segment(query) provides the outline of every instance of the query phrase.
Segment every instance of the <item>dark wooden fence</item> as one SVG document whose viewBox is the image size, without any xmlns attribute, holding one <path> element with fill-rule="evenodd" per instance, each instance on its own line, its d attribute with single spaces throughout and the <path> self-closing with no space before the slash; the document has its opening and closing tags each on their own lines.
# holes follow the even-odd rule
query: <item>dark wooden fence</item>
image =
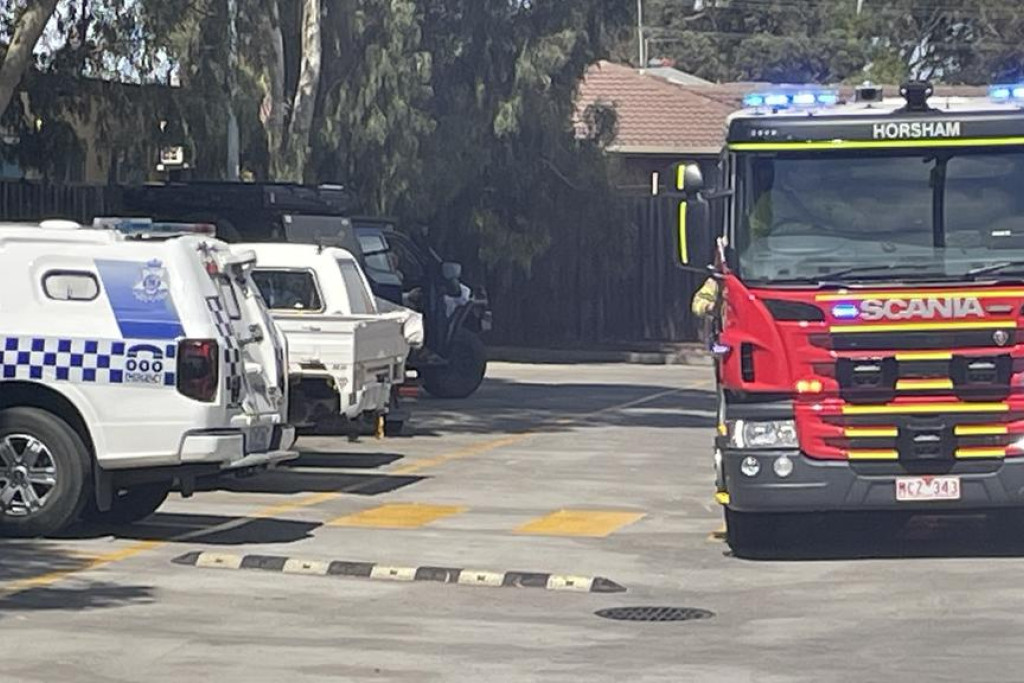
<svg viewBox="0 0 1024 683">
<path fill-rule="evenodd" d="M 491 342 L 498 344 L 571 347 L 644 342 L 676 342 L 696 339 L 697 329 L 688 307 L 693 293 L 701 283 L 701 277 L 675 267 L 673 260 L 673 201 L 645 196 L 622 196 L 621 229 L 617 234 L 596 235 L 584 226 L 574 226 L 553 237 L 552 248 L 535 262 L 530 272 L 493 272 L 488 275 L 488 287 L 494 309 L 495 327 Z M 0 220 L 34 220 L 57 217 L 89 222 L 95 216 L 118 212 L 119 188 L 110 186 L 55 184 L 31 181 L 0 181 Z"/>
<path fill-rule="evenodd" d="M 118 201 L 118 188 L 110 186 L 79 184 L 57 184 L 34 181 L 0 181 L 0 220 L 38 220 L 44 218 L 63 218 L 81 221 L 90 221 L 94 216 L 107 214 L 116 208 Z"/>
<path fill-rule="evenodd" d="M 675 247 L 672 234 L 675 204 L 670 200 L 641 196 L 624 196 L 622 225 L 619 234 L 597 237 L 581 225 L 554 236 L 550 250 L 534 262 L 530 273 L 492 274 L 488 279 L 495 320 L 494 342 L 511 345 L 588 346 L 644 342 L 674 342 L 696 340 L 697 327 L 689 308 L 692 295 L 702 283 L 702 277 L 675 267 L 673 257 Z"/>
</svg>

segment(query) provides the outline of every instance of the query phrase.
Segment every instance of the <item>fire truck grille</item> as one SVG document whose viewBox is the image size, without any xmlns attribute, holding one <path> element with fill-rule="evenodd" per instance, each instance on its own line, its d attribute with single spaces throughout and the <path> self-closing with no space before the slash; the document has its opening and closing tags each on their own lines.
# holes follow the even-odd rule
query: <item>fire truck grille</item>
<svg viewBox="0 0 1024 683">
<path fill-rule="evenodd" d="M 853 351 L 882 350 L 890 351 L 914 349 L 975 348 L 1006 348 L 1016 344 L 1018 337 L 1017 331 L 1011 325 L 1004 329 L 994 330 L 990 329 L 978 330 L 950 331 L 939 334 L 932 332 L 886 332 L 872 333 L 866 332 L 851 334 L 840 333 L 815 335 L 811 337 L 811 343 L 817 346 L 838 351 Z"/>
</svg>

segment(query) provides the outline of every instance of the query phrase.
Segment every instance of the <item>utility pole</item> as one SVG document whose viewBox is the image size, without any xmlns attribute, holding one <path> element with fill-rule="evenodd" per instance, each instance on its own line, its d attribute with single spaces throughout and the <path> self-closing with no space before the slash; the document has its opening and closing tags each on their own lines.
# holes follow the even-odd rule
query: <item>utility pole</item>
<svg viewBox="0 0 1024 683">
<path fill-rule="evenodd" d="M 226 0 L 228 17 L 228 44 L 229 50 L 227 79 L 228 103 L 226 176 L 229 181 L 238 181 L 240 172 L 239 152 L 239 134 L 238 123 L 235 111 L 235 98 L 237 89 L 238 47 L 237 24 L 237 0 Z"/>
<path fill-rule="evenodd" d="M 647 65 L 644 27 L 643 0 L 637 0 L 638 24 L 639 63 L 639 69 L 645 69 Z"/>
<path fill-rule="evenodd" d="M 859 16 L 862 12 L 864 0 L 857 0 L 857 13 Z"/>
</svg>

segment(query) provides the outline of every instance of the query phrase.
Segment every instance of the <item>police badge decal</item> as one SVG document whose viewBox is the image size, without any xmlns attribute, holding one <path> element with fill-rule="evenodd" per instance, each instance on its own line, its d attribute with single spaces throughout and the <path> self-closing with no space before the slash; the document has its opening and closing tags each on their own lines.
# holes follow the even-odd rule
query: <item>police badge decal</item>
<svg viewBox="0 0 1024 683">
<path fill-rule="evenodd" d="M 152 260 L 145 264 L 140 273 L 140 279 L 133 287 L 133 293 L 136 299 L 145 303 L 154 303 L 164 301 L 169 295 L 169 290 L 166 280 L 167 272 L 160 260 Z"/>
</svg>

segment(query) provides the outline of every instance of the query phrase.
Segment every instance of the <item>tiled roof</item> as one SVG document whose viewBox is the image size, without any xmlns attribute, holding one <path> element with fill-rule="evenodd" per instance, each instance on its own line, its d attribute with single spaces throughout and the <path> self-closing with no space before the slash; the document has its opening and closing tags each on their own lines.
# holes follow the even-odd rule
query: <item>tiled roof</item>
<svg viewBox="0 0 1024 683">
<path fill-rule="evenodd" d="M 617 113 L 618 135 L 609 149 L 629 153 L 680 153 L 713 154 L 720 150 L 724 142 L 726 116 L 738 107 L 698 93 L 705 88 L 713 89 L 717 86 L 697 86 L 685 87 L 627 66 L 603 61 L 591 66 L 581 86 L 578 101 L 578 109 L 581 113 L 590 105 L 597 103 L 613 106 Z"/>
<path fill-rule="evenodd" d="M 742 107 L 742 99 L 745 94 L 773 86 L 762 83 L 731 83 L 700 85 L 684 85 L 659 77 L 656 70 L 640 71 L 630 66 L 601 61 L 590 67 L 581 85 L 577 103 L 578 117 L 589 106 L 596 103 L 614 106 L 617 114 L 618 129 L 616 138 L 608 149 L 616 152 L 638 154 L 717 154 L 724 144 L 727 116 Z M 987 88 L 975 86 L 936 86 L 936 96 L 985 96 Z M 852 99 L 854 87 L 845 85 L 838 88 L 843 99 Z M 887 97 L 897 95 L 899 88 L 895 86 L 884 86 Z"/>
</svg>

